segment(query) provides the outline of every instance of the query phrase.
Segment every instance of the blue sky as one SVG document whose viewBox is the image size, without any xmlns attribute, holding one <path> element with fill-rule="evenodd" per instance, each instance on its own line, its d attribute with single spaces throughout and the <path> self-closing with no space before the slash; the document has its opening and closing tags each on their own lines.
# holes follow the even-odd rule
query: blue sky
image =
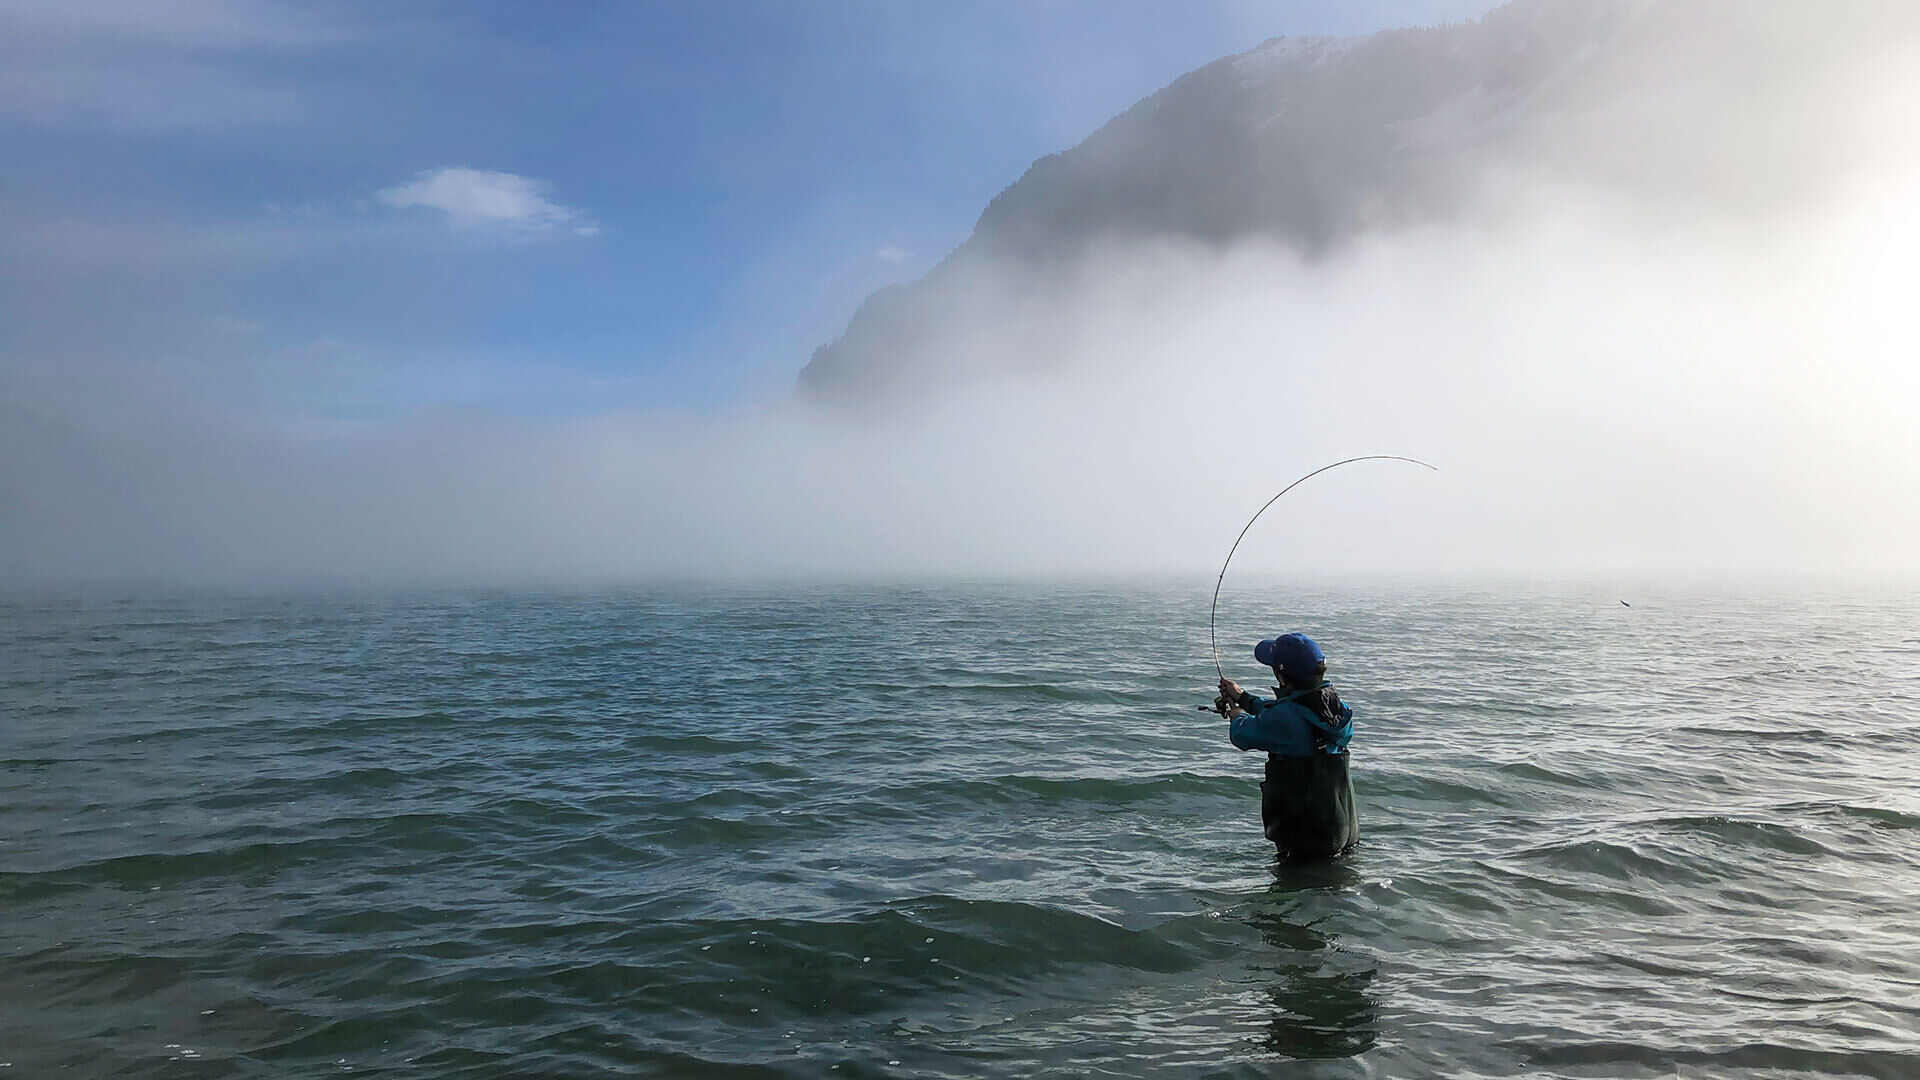
<svg viewBox="0 0 1920 1080">
<path fill-rule="evenodd" d="M 620 408 L 704 411 L 775 396 L 872 287 L 916 276 L 965 237 L 982 206 L 1037 157 L 1066 147 L 1179 73 L 1279 34 L 1347 33 L 1476 16 L 1488 0 L 1137 3 L 1130 0 L 1035 0 L 970 4 L 745 2 L 368 4 L 17 0 L 0 18 L 0 396 L 82 398 L 107 385 L 267 417 L 366 420 L 456 408 L 551 416 Z"/>
</svg>

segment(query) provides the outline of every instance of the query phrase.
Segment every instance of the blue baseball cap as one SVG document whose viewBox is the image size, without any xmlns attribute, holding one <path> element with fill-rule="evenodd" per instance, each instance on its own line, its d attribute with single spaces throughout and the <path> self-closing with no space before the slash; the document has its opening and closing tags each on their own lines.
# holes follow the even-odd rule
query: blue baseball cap
<svg viewBox="0 0 1920 1080">
<path fill-rule="evenodd" d="M 1260 641 L 1253 651 L 1257 662 L 1272 667 L 1277 667 L 1295 675 L 1310 675 L 1318 666 L 1324 663 L 1324 654 L 1319 646 L 1305 634 L 1295 632 Z"/>
</svg>

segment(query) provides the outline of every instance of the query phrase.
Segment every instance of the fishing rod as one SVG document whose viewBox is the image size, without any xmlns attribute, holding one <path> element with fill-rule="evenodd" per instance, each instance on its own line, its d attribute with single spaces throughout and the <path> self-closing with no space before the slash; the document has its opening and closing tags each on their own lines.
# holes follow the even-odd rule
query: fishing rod
<svg viewBox="0 0 1920 1080">
<path fill-rule="evenodd" d="M 1358 462 L 1376 460 L 1400 461 L 1418 465 L 1433 471 L 1438 471 L 1437 467 L 1421 460 L 1395 455 L 1365 455 L 1335 462 L 1316 469 L 1295 480 L 1270 499 L 1260 508 L 1240 531 L 1230 550 L 1217 578 L 1210 609 L 1209 624 L 1210 645 L 1219 678 L 1225 677 L 1218 653 L 1216 627 L 1218 599 L 1225 574 L 1238 547 L 1252 526 L 1266 510 L 1288 493 L 1309 479 L 1336 468 Z M 1200 711 L 1208 711 L 1204 705 Z"/>
</svg>

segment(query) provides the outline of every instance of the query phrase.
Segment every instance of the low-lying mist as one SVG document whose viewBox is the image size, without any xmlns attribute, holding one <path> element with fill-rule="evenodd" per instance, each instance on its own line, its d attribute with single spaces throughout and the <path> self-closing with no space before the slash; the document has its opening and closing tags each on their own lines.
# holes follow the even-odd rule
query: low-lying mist
<svg viewBox="0 0 1920 1080">
<path fill-rule="evenodd" d="M 1243 569 L 1292 575 L 1551 576 L 1908 575 L 1920 569 L 1920 324 L 1911 295 L 1920 267 L 1920 124 L 1881 70 L 1841 119 L 1863 132 L 1802 198 L 1737 213 L 1682 214 L 1514 169 L 1491 172 L 1477 210 L 1448 224 L 1381 232 L 1312 259 L 1270 242 L 1109 241 L 1037 287 L 1025 272 L 981 276 L 939 337 L 957 376 L 837 404 L 798 395 L 709 415 L 624 413 L 545 423 L 500 416 L 435 416 L 316 431 L 203 405 L 144 404 L 103 383 L 92 404 L 20 398 L 5 416 L 4 576 L 16 584 L 91 579 L 215 582 L 567 582 L 666 578 L 1211 574 L 1245 518 L 1293 477 L 1356 453 L 1411 454 L 1440 466 L 1437 474 L 1393 463 L 1364 463 L 1315 479 L 1262 519 L 1238 559 Z"/>
</svg>

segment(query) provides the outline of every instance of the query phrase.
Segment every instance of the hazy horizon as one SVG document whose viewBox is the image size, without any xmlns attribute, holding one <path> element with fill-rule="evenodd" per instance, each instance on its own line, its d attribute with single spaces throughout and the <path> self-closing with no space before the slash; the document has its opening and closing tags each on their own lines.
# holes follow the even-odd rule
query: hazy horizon
<svg viewBox="0 0 1920 1080">
<path fill-rule="evenodd" d="M 45 83 L 0 99 L 0 135 L 36 151 L 1 227 L 10 334 L 0 341 L 0 584 L 20 590 L 113 582 L 235 587 L 1116 578 L 1211 576 L 1245 518 L 1300 473 L 1354 454 L 1400 454 L 1432 461 L 1441 472 L 1365 462 L 1313 480 L 1268 512 L 1235 561 L 1248 580 L 1909 582 L 1920 578 L 1920 336 L 1904 288 L 1920 268 L 1920 129 L 1911 41 L 1855 13 L 1762 94 L 1737 83 L 1739 44 L 1718 43 L 1693 84 L 1614 63 L 1573 104 L 1485 106 L 1458 155 L 1464 179 L 1443 216 L 1364 228 L 1333 250 L 1307 253 L 1263 234 L 1206 244 L 1175 236 L 1103 235 L 1042 273 L 1010 262 L 968 262 L 931 307 L 920 389 L 827 402 L 794 395 L 792 379 L 871 287 L 919 277 L 966 235 L 952 219 L 980 209 L 979 178 L 944 193 L 946 225 L 922 207 L 911 244 L 868 227 L 859 259 L 833 269 L 773 248 L 741 248 L 724 213 L 666 244 L 659 224 L 622 215 L 617 177 L 656 166 L 627 156 L 585 185 L 558 168 L 592 159 L 600 133 L 587 126 L 490 158 L 532 119 L 487 109 L 461 115 L 428 160 L 393 127 L 363 141 L 321 124 L 384 172 L 323 197 L 276 168 L 248 175 L 245 192 L 196 188 L 198 174 L 238 159 L 290 165 L 324 149 L 285 145 L 300 97 L 341 102 L 292 78 L 275 116 L 228 116 L 197 94 L 193 123 L 58 89 L 94 49 L 124 50 L 139 78 L 175 89 L 256 78 L 262 59 L 290 52 L 313 63 L 392 48 L 401 33 L 446 46 L 434 64 L 469 66 L 479 45 L 429 21 L 383 24 L 359 9 L 209 2 L 197 21 L 25 8 L 21 36 L 46 46 Z M 1134 12 L 1071 62 L 1130 61 L 1104 106 L 1077 99 L 1047 124 L 972 114 L 964 126 L 917 125 L 924 168 L 889 176 L 887 145 L 860 146 L 869 190 L 821 193 L 816 207 L 929 196 L 929 168 L 976 144 L 1063 152 L 1147 90 L 1136 71 L 1291 30 L 1357 32 L 1395 24 L 1386 5 L 1343 16 L 1313 4 L 1253 15 L 1224 4 L 1198 32 L 1151 53 L 1156 17 Z M 754 45 L 805 73 L 887 21 L 862 7 L 851 28 Z M 707 168 L 748 176 L 756 154 L 713 127 L 680 146 Z M 722 71 L 659 68 L 645 101 L 699 100 Z M 1028 95 L 1066 34 L 1050 21 L 1003 92 Z M 513 62 L 544 71 L 594 28 L 562 22 Z M 691 180 L 649 193 L 664 215 L 720 196 Z M 163 179 L 142 188 L 96 165 L 163 159 Z M 752 268 L 691 293 L 705 252 Z M 925 92 L 949 110 L 982 70 L 933 66 L 957 81 Z M 814 146 L 785 162 L 814 185 L 836 166 Z M 1437 101 L 1426 132 L 1461 128 L 1459 101 Z M 885 26 L 893 50 L 947 24 Z M 995 34 L 1022 16 L 994 9 L 966 26 Z M 1416 4 L 1399 10 L 1435 22 L 1460 10 Z M 660 256 L 614 255 L 659 235 Z"/>
</svg>

